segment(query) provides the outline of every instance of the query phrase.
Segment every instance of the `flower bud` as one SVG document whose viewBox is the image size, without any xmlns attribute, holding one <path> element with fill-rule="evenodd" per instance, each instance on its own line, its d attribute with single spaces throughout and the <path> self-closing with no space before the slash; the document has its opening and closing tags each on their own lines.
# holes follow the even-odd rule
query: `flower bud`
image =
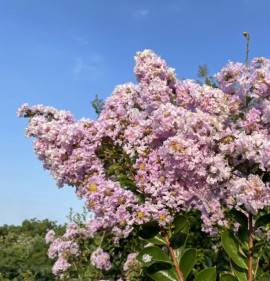
<svg viewBox="0 0 270 281">
<path fill-rule="evenodd" d="M 126 202 L 124 198 L 122 197 L 120 197 L 118 201 L 119 204 L 124 204 Z"/>
<path fill-rule="evenodd" d="M 124 227 L 125 225 L 126 227 L 126 222 L 125 221 L 121 221 L 120 224 L 120 226 Z"/>
<path fill-rule="evenodd" d="M 111 191 L 108 189 L 105 190 L 105 195 L 108 196 L 112 195 L 111 194 Z"/>
<path fill-rule="evenodd" d="M 165 183 L 166 179 L 164 176 L 161 176 L 160 178 L 160 182 L 163 183 Z"/>
</svg>

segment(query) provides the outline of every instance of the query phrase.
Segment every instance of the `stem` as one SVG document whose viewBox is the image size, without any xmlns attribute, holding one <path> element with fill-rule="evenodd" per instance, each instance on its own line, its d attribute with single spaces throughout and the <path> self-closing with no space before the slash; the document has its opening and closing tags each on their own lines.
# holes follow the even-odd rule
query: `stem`
<svg viewBox="0 0 270 281">
<path fill-rule="evenodd" d="M 128 169 L 130 174 L 135 182 L 136 182 L 135 176 L 130 167 Z M 144 190 L 140 190 L 139 188 L 139 190 L 145 197 L 145 193 Z"/>
<path fill-rule="evenodd" d="M 253 279 L 251 278 L 253 278 L 252 274 L 253 258 L 253 252 L 250 250 L 253 246 L 253 239 L 252 235 L 253 231 L 252 219 L 252 215 L 250 212 L 249 215 L 248 219 L 249 225 L 249 258 L 248 275 L 248 281 L 252 281 Z"/>
<path fill-rule="evenodd" d="M 168 248 L 170 252 L 173 262 L 174 265 L 177 272 L 177 274 L 179 278 L 180 281 L 184 281 L 184 278 L 182 273 L 180 269 L 180 267 L 177 261 L 174 253 L 170 243 L 167 235 L 164 229 L 162 227 L 161 232 L 166 242 Z"/>
<path fill-rule="evenodd" d="M 99 248 L 101 248 L 102 243 L 104 239 L 105 233 L 107 231 L 104 230 L 99 244 Z"/>
<path fill-rule="evenodd" d="M 249 70 L 249 64 L 248 60 L 249 54 L 249 46 L 250 34 L 246 32 L 243 32 L 243 34 L 246 38 L 247 42 L 247 46 L 246 57 L 246 65 L 248 72 Z"/>
<path fill-rule="evenodd" d="M 254 278 L 256 278 L 257 272 L 257 271 L 259 267 L 260 255 L 257 259 L 257 261 L 255 270 L 254 274 Z M 260 248 L 260 251 L 258 252 L 260 252 L 262 248 Z"/>
</svg>

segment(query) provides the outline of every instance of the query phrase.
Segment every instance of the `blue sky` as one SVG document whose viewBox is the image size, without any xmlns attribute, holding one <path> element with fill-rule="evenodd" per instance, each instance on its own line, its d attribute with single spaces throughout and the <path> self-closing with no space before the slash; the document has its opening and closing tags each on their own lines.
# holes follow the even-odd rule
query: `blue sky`
<svg viewBox="0 0 270 281">
<path fill-rule="evenodd" d="M 59 190 L 47 171 L 43 170 L 42 165 L 33 153 L 32 140 L 24 138 L 24 129 L 27 125 L 27 121 L 16 117 L 16 110 L 22 103 L 51 105 L 59 109 L 69 110 L 79 119 L 83 117 L 97 118 L 90 104 L 96 94 L 105 99 L 117 85 L 131 81 L 135 82 L 133 71 L 135 53 L 147 49 L 152 49 L 164 58 L 170 66 L 175 68 L 179 78 L 196 78 L 198 65 L 207 63 L 211 74 L 219 71 L 228 61 L 245 61 L 245 52 L 246 44 L 241 32 L 246 31 L 251 34 L 250 57 L 261 56 L 270 57 L 270 25 L 269 18 L 270 0 L 196 0 L 71 0 L 0 0 L 0 93 L 1 99 L 0 122 L 1 130 L 0 153 L 0 224 L 20 224 L 23 220 L 32 218 L 56 220 L 63 224 L 71 206 L 77 211 L 82 211 L 83 202 L 77 199 L 73 189 L 67 186 Z"/>
</svg>

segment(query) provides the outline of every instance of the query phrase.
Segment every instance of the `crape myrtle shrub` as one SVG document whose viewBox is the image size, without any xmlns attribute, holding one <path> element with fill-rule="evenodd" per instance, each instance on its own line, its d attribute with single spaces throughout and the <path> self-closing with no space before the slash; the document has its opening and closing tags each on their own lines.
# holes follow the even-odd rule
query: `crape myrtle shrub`
<svg viewBox="0 0 270 281">
<path fill-rule="evenodd" d="M 86 229 L 71 224 L 62 238 L 56 237 L 52 231 L 45 237 L 50 244 L 49 257 L 57 259 L 52 272 L 64 278 L 64 273 L 80 255 L 79 245 L 76 241 L 78 235 L 83 241 L 101 231 L 109 231 L 114 243 L 126 238 L 138 228 L 142 231 L 147 229 L 158 236 L 154 238 L 144 233 L 139 235 L 155 244 L 165 244 L 170 253 L 171 259 L 161 250 L 161 246 L 148 246 L 136 257 L 148 270 L 147 274 L 155 280 L 162 280 L 156 276 L 164 272 L 170 275 L 172 280 L 184 280 L 186 273 L 184 256 L 196 256 L 196 251 L 182 252 L 177 251 L 186 243 L 179 244 L 178 234 L 182 231 L 187 237 L 189 226 L 187 219 L 180 214 L 193 210 L 200 210 L 203 223 L 202 230 L 213 236 L 222 236 L 222 245 L 230 257 L 229 261 L 234 275 L 246 275 L 248 270 L 249 280 L 259 272 L 257 264 L 252 274 L 253 261 L 259 265 L 262 257 L 256 254 L 263 242 L 267 244 L 270 234 L 268 230 L 270 194 L 269 182 L 270 154 L 269 124 L 270 118 L 270 61 L 265 58 L 254 58 L 249 68 L 241 63 L 229 63 L 215 76 L 217 86 L 196 83 L 191 80 L 178 80 L 173 69 L 167 66 L 165 62 L 150 49 L 136 54 L 134 71 L 139 84 L 128 83 L 117 87 L 107 100 L 97 122 L 87 119 L 75 120 L 71 113 L 63 110 L 58 111 L 52 107 L 22 105 L 18 111 L 18 116 L 31 118 L 25 136 L 37 138 L 33 143 L 35 153 L 44 164 L 44 168 L 49 170 L 60 188 L 65 184 L 75 187 L 78 198 L 84 198 L 86 207 L 96 215 L 87 222 Z M 101 270 L 111 270 L 111 256 L 99 248 L 91 255 L 91 263 Z M 168 265 L 158 270 L 154 263 L 161 260 Z M 215 275 L 215 268 L 210 268 L 209 274 Z M 161 257 L 160 250 L 167 256 Z M 181 274 L 181 263 L 184 270 Z"/>
</svg>

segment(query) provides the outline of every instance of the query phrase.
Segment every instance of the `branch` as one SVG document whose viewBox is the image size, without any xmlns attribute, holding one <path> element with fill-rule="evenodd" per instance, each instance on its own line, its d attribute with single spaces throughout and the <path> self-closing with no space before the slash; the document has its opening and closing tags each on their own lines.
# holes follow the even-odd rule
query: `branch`
<svg viewBox="0 0 270 281">
<path fill-rule="evenodd" d="M 249 225 L 249 258 L 248 275 L 248 281 L 252 281 L 253 279 L 252 273 L 253 259 L 253 252 L 250 250 L 253 246 L 253 239 L 252 235 L 253 231 L 253 227 L 252 222 L 253 218 L 251 213 L 249 213 L 248 221 Z"/>
<path fill-rule="evenodd" d="M 173 262 L 174 265 L 177 272 L 177 274 L 179 278 L 180 281 L 184 281 L 184 278 L 182 273 L 180 269 L 180 267 L 177 261 L 173 250 L 171 246 L 167 235 L 164 229 L 162 228 L 161 227 L 161 232 L 166 242 L 168 248 L 170 252 Z"/>
</svg>

